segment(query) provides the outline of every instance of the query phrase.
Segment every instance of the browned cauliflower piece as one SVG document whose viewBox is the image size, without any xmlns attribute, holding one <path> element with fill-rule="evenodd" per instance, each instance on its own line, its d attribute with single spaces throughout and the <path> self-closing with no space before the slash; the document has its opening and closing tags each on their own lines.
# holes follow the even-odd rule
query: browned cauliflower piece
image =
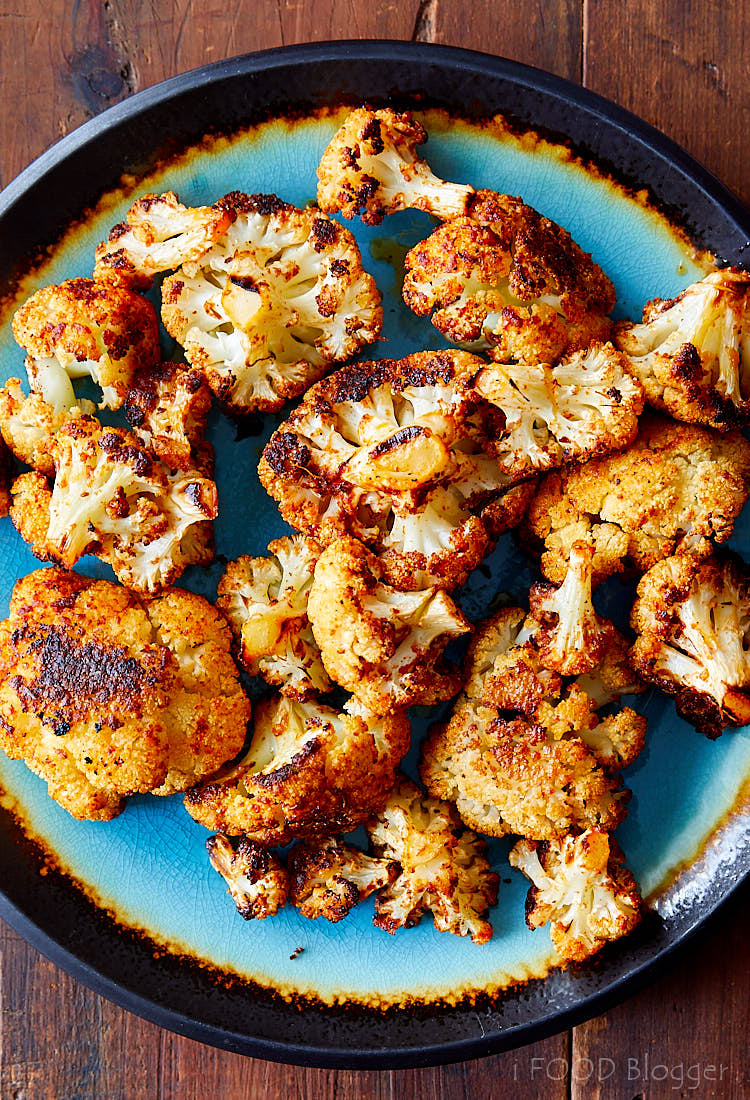
<svg viewBox="0 0 750 1100">
<path fill-rule="evenodd" d="M 443 651 L 450 640 L 472 630 L 469 623 L 448 594 L 434 587 L 405 593 L 381 582 L 381 563 L 360 541 L 347 537 L 335 541 L 322 553 L 316 565 L 308 606 L 309 620 L 326 669 L 333 680 L 359 699 L 368 710 L 382 715 L 415 705 L 430 705 L 452 697 L 462 684 L 459 669 L 443 661 Z"/>
<path fill-rule="evenodd" d="M 542 546 L 542 572 L 555 584 L 563 583 L 573 543 L 583 541 L 594 547 L 593 584 L 628 567 L 643 572 L 698 536 L 710 537 L 720 544 L 730 537 L 737 517 L 747 499 L 750 482 L 750 444 L 738 433 L 720 435 L 710 429 L 667 421 L 657 416 L 642 419 L 640 433 L 628 450 L 544 476 L 527 513 L 527 534 L 535 544 Z"/>
<path fill-rule="evenodd" d="M 20 379 L 11 377 L 0 391 L 0 432 L 8 447 L 18 459 L 48 477 L 54 476 L 54 465 L 50 449 L 52 437 L 70 419 L 95 412 L 95 407 L 91 401 L 79 400 L 73 407 L 63 407 L 57 412 L 41 395 L 32 392 L 28 397 L 22 392 Z"/>
<path fill-rule="evenodd" d="M 643 397 L 639 384 L 631 378 L 624 364 L 624 358 L 609 344 L 595 344 L 585 350 L 574 352 L 556 365 L 519 363 L 493 365 L 480 371 L 473 382 L 476 392 L 500 410 L 506 422 L 489 449 L 497 458 L 501 470 L 514 480 L 522 480 L 537 472 L 559 466 L 572 460 L 581 461 L 624 448 L 635 438 L 638 430 L 638 419 L 643 407 Z"/>
<path fill-rule="evenodd" d="M 291 840 L 353 829 L 384 805 L 394 780 L 395 771 L 409 746 L 410 725 L 403 713 L 385 717 L 371 715 L 348 704 L 348 712 L 342 713 L 315 701 L 304 702 L 277 695 L 256 705 L 253 741 L 239 762 L 186 793 L 185 806 L 193 818 L 205 827 L 232 835 L 244 834 L 264 845 L 286 844 Z"/>
<path fill-rule="evenodd" d="M 332 364 L 345 361 L 379 336 L 383 320 L 380 296 L 373 278 L 363 269 L 358 247 L 352 233 L 315 209 L 300 210 L 271 195 L 246 195 L 235 191 L 221 200 L 235 212 L 231 226 L 213 247 L 169 276 L 162 285 L 162 320 L 168 332 L 184 347 L 187 360 L 202 371 L 219 400 L 234 413 L 277 410 L 323 375 Z"/>
<path fill-rule="evenodd" d="M 58 413 L 77 404 L 72 383 L 73 379 L 89 376 L 102 388 L 101 408 L 117 409 L 122 405 L 136 369 L 153 366 L 160 358 L 158 323 L 154 307 L 147 299 L 127 288 L 98 283 L 88 278 L 76 278 L 38 290 L 14 314 L 12 325 L 15 340 L 27 351 L 26 366 L 30 386 Z"/>
<path fill-rule="evenodd" d="M 325 668 L 308 619 L 308 601 L 314 570 L 322 549 L 315 541 L 304 536 L 284 537 L 269 544 L 270 557 L 255 558 L 245 555 L 229 563 L 219 583 L 217 604 L 227 616 L 238 640 L 241 663 L 253 675 L 260 675 L 270 684 L 279 685 L 282 694 L 302 700 L 329 690 L 332 686 Z"/>
<path fill-rule="evenodd" d="M 290 881 L 290 900 L 309 920 L 323 917 L 333 923 L 343 920 L 356 904 L 394 881 L 401 869 L 395 861 L 369 856 L 335 836 L 319 839 L 303 841 L 292 848 L 288 861 Z"/>
<path fill-rule="evenodd" d="M 750 571 L 738 557 L 712 555 L 710 544 L 704 542 L 690 551 L 659 562 L 641 578 L 632 612 L 632 625 L 637 634 L 632 653 L 635 667 L 642 678 L 675 697 L 678 711 L 700 731 L 715 739 L 725 727 L 750 724 Z"/>
<path fill-rule="evenodd" d="M 133 434 L 118 428 L 102 427 L 94 417 L 82 417 L 65 424 L 53 437 L 51 452 L 56 471 L 52 487 L 38 475 L 26 475 L 14 489 L 14 503 L 10 514 L 17 528 L 42 560 L 54 560 L 69 568 L 85 553 L 94 553 L 111 565 L 121 582 L 141 593 L 156 593 L 173 582 L 188 565 L 211 561 L 211 539 L 204 526 L 218 514 L 216 483 L 196 471 L 172 472 L 138 444 Z"/>
<path fill-rule="evenodd" d="M 454 218 L 464 214 L 474 190 L 471 186 L 449 183 L 435 176 L 425 161 L 418 155 L 417 147 L 427 142 L 427 133 L 419 122 L 408 112 L 399 113 L 391 109 L 372 110 L 362 107 L 349 114 L 326 148 L 318 167 L 318 202 L 321 209 L 329 213 L 340 212 L 347 220 L 359 215 L 365 224 L 379 225 L 385 216 L 407 208 L 422 210 L 441 218 Z"/>
<path fill-rule="evenodd" d="M 517 198 L 484 190 L 471 197 L 465 217 L 456 218 L 438 227 L 429 238 L 413 247 L 406 257 L 403 296 L 408 307 L 420 317 L 432 313 L 431 322 L 450 341 L 476 348 L 490 348 L 499 362 L 553 363 L 563 354 L 607 339 L 612 325 L 607 315 L 615 304 L 614 286 L 588 253 L 583 252 L 566 231 Z"/>
<path fill-rule="evenodd" d="M 423 796 L 417 785 L 401 775 L 380 815 L 366 825 L 375 852 L 380 856 L 397 861 L 401 872 L 376 898 L 374 924 L 392 935 L 400 928 L 416 926 L 426 909 L 431 910 L 436 929 L 462 936 L 469 935 L 475 944 L 484 944 L 492 938 L 492 927 L 487 918 L 489 909 L 497 903 L 499 876 L 491 870 L 486 857 L 486 842 L 471 831 L 464 829 L 454 807 L 445 802 Z"/>
<path fill-rule="evenodd" d="M 245 920 L 264 919 L 275 915 L 286 903 L 289 892 L 289 881 L 286 869 L 278 856 L 244 836 L 235 849 L 229 839 L 220 832 L 206 840 L 206 846 L 212 867 L 224 878 L 228 885 L 228 891 L 235 903 L 238 912 Z"/>
<path fill-rule="evenodd" d="M 191 592 L 173 589 L 149 600 L 108 581 L 95 581 L 58 568 L 37 570 L 15 584 L 8 618 L 0 623 L 0 748 L 13 759 L 21 759 L 47 782 L 50 795 L 75 817 L 109 821 L 121 811 L 125 795 L 149 792 L 166 795 L 187 789 L 237 754 L 243 743 L 251 711 L 231 656 L 231 633 L 223 617 L 204 599 Z"/>
<path fill-rule="evenodd" d="M 496 429 L 497 412 L 463 385 L 484 364 L 464 351 L 418 352 L 399 361 L 387 360 L 349 365 L 315 385 L 267 443 L 259 467 L 259 477 L 289 523 L 325 545 L 346 534 L 360 540 L 381 559 L 384 581 L 401 589 L 418 589 L 434 585 L 448 589 L 460 585 L 491 549 L 499 533 L 519 523 L 533 490 L 527 485 L 512 487 L 487 449 Z"/>
<path fill-rule="evenodd" d="M 431 795 L 453 801 L 466 825 L 498 837 L 511 832 L 541 840 L 559 838 L 574 827 L 613 830 L 625 816 L 628 792 L 620 789 L 619 776 L 608 776 L 615 754 L 608 751 L 606 760 L 598 758 L 596 746 L 587 744 L 587 733 L 600 727 L 595 702 L 575 683 L 566 685 L 559 674 L 542 666 L 531 623 L 520 609 L 507 608 L 481 625 L 468 652 L 466 669 L 467 683 L 446 726 L 435 729 L 423 747 L 421 775 Z M 645 720 L 626 707 L 622 712 L 631 731 L 629 751 L 642 742 Z M 621 742 L 627 738 L 626 730 L 618 731 Z"/>
<path fill-rule="evenodd" d="M 143 446 L 149 449 L 172 470 L 187 470 L 201 467 L 207 416 L 211 402 L 210 390 L 201 372 L 178 363 L 164 362 L 138 371 L 134 377 L 124 405 L 124 414 L 133 431 Z"/>
<path fill-rule="evenodd" d="M 2 436 L 0 436 L 0 517 L 8 515 L 11 507 L 11 493 L 10 489 L 12 477 L 12 456 L 3 440 Z"/>
<path fill-rule="evenodd" d="M 549 922 L 552 942 L 559 955 L 567 962 L 580 962 L 594 955 L 608 942 L 629 934 L 641 919 L 642 903 L 636 881 L 624 864 L 624 857 L 615 840 L 605 832 L 589 829 L 577 836 L 569 835 L 558 841 L 538 842 L 521 839 L 511 851 L 508 859 L 512 866 L 521 870 L 532 883 L 526 903 L 526 922 L 533 930 Z"/>
<path fill-rule="evenodd" d="M 654 299 L 644 307 L 642 323 L 619 322 L 615 329 L 615 342 L 628 355 L 632 371 L 643 386 L 649 403 L 669 413 L 678 420 L 710 425 L 724 432 L 750 421 L 750 274 L 737 267 L 712 272 L 671 300 Z"/>
<path fill-rule="evenodd" d="M 182 205 L 173 191 L 159 195 L 146 194 L 134 201 L 127 213 L 125 222 L 115 225 L 106 240 L 100 243 L 96 250 L 95 278 L 102 282 L 120 284 L 148 290 L 155 275 L 178 268 L 184 263 L 196 260 L 225 233 L 236 215 L 232 207 L 221 200 L 211 206 L 192 208 Z"/>
</svg>

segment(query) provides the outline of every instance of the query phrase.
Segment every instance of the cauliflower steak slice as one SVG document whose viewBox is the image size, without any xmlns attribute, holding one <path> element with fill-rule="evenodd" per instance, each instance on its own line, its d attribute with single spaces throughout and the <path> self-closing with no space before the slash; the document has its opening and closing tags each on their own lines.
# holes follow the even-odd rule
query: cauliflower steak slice
<svg viewBox="0 0 750 1100">
<path fill-rule="evenodd" d="M 238 641 L 241 662 L 251 675 L 260 675 L 270 684 L 279 685 L 282 694 L 303 700 L 332 687 L 308 619 L 308 599 L 315 566 L 322 550 L 315 541 L 304 536 L 284 537 L 269 544 L 270 557 L 256 559 L 246 555 L 229 564 L 219 583 L 217 604 L 227 615 Z"/>
<path fill-rule="evenodd" d="M 168 332 L 183 346 L 189 363 L 203 371 L 214 393 L 232 412 L 269 411 L 280 409 L 286 400 L 300 394 L 333 364 L 344 361 L 378 338 L 382 324 L 380 297 L 373 278 L 364 271 L 356 241 L 350 232 L 314 209 L 299 210 L 271 195 L 246 195 L 235 191 L 221 200 L 235 215 L 226 233 L 208 250 L 167 278 L 162 285 L 162 320 Z"/>
<path fill-rule="evenodd" d="M 629 357 L 632 372 L 642 384 L 649 402 L 679 420 L 709 425 L 723 431 L 748 423 L 750 419 L 750 273 L 737 268 L 714 271 L 670 300 L 656 299 L 646 304 L 641 324 L 625 321 L 617 323 L 614 337 L 618 347 Z"/>
<path fill-rule="evenodd" d="M 313 701 L 304 702 L 277 695 L 257 704 L 253 737 L 249 748 L 239 762 L 186 793 L 185 806 L 193 818 L 205 827 L 232 835 L 246 834 L 250 839 L 266 845 L 288 844 L 291 840 L 353 829 L 382 807 L 393 784 L 395 770 L 409 747 L 410 725 L 403 713 L 385 717 L 371 715 L 349 704 L 348 714 Z"/>
<path fill-rule="evenodd" d="M 492 927 L 487 918 L 489 909 L 497 903 L 499 876 L 491 870 L 486 857 L 486 842 L 472 832 L 463 828 L 454 808 L 446 802 L 423 796 L 418 787 L 404 776 L 400 776 L 382 812 L 366 826 L 374 850 L 380 857 L 397 861 L 401 873 L 377 895 L 373 924 L 393 935 L 401 927 L 411 927 L 419 923 L 425 910 L 431 910 L 437 930 L 470 937 L 476 945 L 487 943 L 492 936 Z"/>
<path fill-rule="evenodd" d="M 317 170 L 318 182 L 317 198 L 320 208 L 329 213 L 340 212 L 347 220 L 359 215 L 365 224 L 378 226 L 386 215 L 408 208 L 421 210 L 441 218 L 453 218 L 463 214 L 474 191 L 471 186 L 449 183 L 437 177 L 418 153 L 418 147 L 427 141 L 427 132 L 409 112 L 398 113 L 391 109 L 372 110 L 362 107 L 349 114 L 326 148 Z"/>
<path fill-rule="evenodd" d="M 605 832 L 589 829 L 577 836 L 567 835 L 559 841 L 537 842 L 521 839 L 509 853 L 510 864 L 521 871 L 532 883 L 526 903 L 526 922 L 532 930 L 549 922 L 552 942 L 559 955 L 567 962 L 580 962 L 594 955 L 608 942 L 629 934 L 642 918 L 642 903 L 636 881 L 624 864 L 624 857 L 615 840 Z"/>
<path fill-rule="evenodd" d="M 518 523 L 534 490 L 528 485 L 512 486 L 488 451 L 496 426 L 497 411 L 470 392 L 463 383 L 484 365 L 465 351 L 419 352 L 402 359 L 353 364 L 316 384 L 266 444 L 259 466 L 260 480 L 290 524 L 326 545 L 340 537 L 351 536 L 365 544 L 381 560 L 384 581 L 400 589 L 419 589 L 434 585 L 450 590 L 463 582 L 491 548 L 499 534 Z"/>
<path fill-rule="evenodd" d="M 588 347 L 593 341 L 607 341 L 612 324 L 607 315 L 615 304 L 615 292 L 610 280 L 564 229 L 514 197 L 484 190 L 471 197 L 465 215 L 446 222 L 406 255 L 403 297 L 407 306 L 420 317 L 432 313 L 431 323 L 450 341 L 476 349 L 489 349 L 499 362 L 553 363 L 565 352 Z"/>
<path fill-rule="evenodd" d="M 47 782 L 50 795 L 78 819 L 109 820 L 121 812 L 125 795 L 150 792 L 164 796 L 181 791 L 218 769 L 242 748 L 251 707 L 241 687 L 231 655 L 231 633 L 223 617 L 200 595 L 172 588 L 157 598 L 145 599 L 117 585 L 53 568 L 34 571 L 15 585 L 8 618 L 0 624 L 0 748 L 13 759 L 21 759 Z"/>
<path fill-rule="evenodd" d="M 308 617 L 326 669 L 333 680 L 357 697 L 368 710 L 382 715 L 415 705 L 430 705 L 452 697 L 461 685 L 459 670 L 443 661 L 443 651 L 450 640 L 470 631 L 470 624 L 447 593 L 435 588 L 403 593 L 381 582 L 380 561 L 354 538 L 337 539 L 319 556 L 308 602 Z"/>
<path fill-rule="evenodd" d="M 101 408 L 117 409 L 122 406 L 132 379 L 137 369 L 153 367 L 160 359 L 158 323 L 154 307 L 147 299 L 127 288 L 98 283 L 88 278 L 76 278 L 38 290 L 14 314 L 12 324 L 14 338 L 27 353 L 26 366 L 30 387 L 58 413 L 77 404 L 71 380 L 89 376 L 102 388 Z"/>
<path fill-rule="evenodd" d="M 267 918 L 275 915 L 286 903 L 289 892 L 289 881 L 286 869 L 279 857 L 246 837 L 241 838 L 235 849 L 228 837 L 219 833 L 206 840 L 206 847 L 212 867 L 225 879 L 230 894 L 240 915 L 246 920 Z"/>
<path fill-rule="evenodd" d="M 705 542 L 688 551 L 659 562 L 641 578 L 632 612 L 632 625 L 637 634 L 632 652 L 635 666 L 642 678 L 675 697 L 678 712 L 700 731 L 715 739 L 725 727 L 750 724 L 750 571 L 737 557 L 712 555 L 710 544 Z"/>
<path fill-rule="evenodd" d="M 367 855 L 339 838 L 329 837 L 303 841 L 293 847 L 289 855 L 290 901 L 308 920 L 323 917 L 333 924 L 342 920 L 356 904 L 393 882 L 401 870 L 396 862 Z"/>
</svg>

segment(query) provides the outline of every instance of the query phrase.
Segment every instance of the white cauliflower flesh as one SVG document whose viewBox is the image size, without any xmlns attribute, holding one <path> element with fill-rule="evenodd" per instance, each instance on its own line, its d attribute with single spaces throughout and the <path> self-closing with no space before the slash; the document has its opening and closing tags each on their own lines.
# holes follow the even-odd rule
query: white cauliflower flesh
<svg viewBox="0 0 750 1100">
<path fill-rule="evenodd" d="M 127 212 L 126 221 L 113 227 L 106 241 L 101 242 L 96 250 L 95 278 L 101 281 L 148 289 L 155 275 L 175 269 L 185 263 L 197 260 L 227 230 L 235 215 L 233 208 L 221 200 L 210 206 L 193 208 L 182 205 L 173 191 L 159 195 L 146 194 L 135 201 Z"/>
<path fill-rule="evenodd" d="M 384 580 L 400 589 L 417 589 L 435 585 L 449 589 L 463 582 L 502 532 L 520 521 L 533 489 L 513 487 L 486 449 L 495 430 L 495 410 L 462 385 L 483 363 L 464 351 L 417 352 L 399 361 L 388 360 L 350 365 L 317 384 L 266 445 L 259 467 L 260 481 L 279 504 L 284 519 L 325 545 L 346 534 L 360 540 L 382 560 Z"/>
<path fill-rule="evenodd" d="M 641 579 L 632 613 L 632 624 L 638 635 L 632 652 L 635 666 L 642 679 L 675 696 L 678 711 L 700 731 L 716 738 L 725 727 L 750 724 L 750 577 L 746 566 L 736 558 L 710 555 L 710 544 L 703 542 L 692 549 L 658 563 Z"/>
<path fill-rule="evenodd" d="M 545 843 L 520 840 L 510 852 L 509 860 L 512 866 L 522 871 L 532 883 L 526 904 L 527 924 L 533 929 L 549 922 L 553 945 L 564 960 L 579 962 L 591 957 L 608 942 L 629 934 L 640 920 L 642 905 L 637 885 L 632 875 L 623 865 L 622 855 L 614 840 L 606 832 L 588 830 L 577 836 L 568 835 L 561 840 Z"/>
<path fill-rule="evenodd" d="M 54 465 L 50 449 L 52 439 L 57 431 L 69 420 L 93 413 L 96 409 L 92 402 L 80 399 L 70 407 L 64 404 L 56 411 L 40 394 L 32 393 L 28 396 L 22 392 L 20 378 L 10 378 L 0 393 L 0 431 L 11 452 L 21 461 L 48 477 L 54 476 Z"/>
<path fill-rule="evenodd" d="M 239 413 L 278 410 L 288 398 L 299 395 L 332 364 L 348 359 L 381 334 L 382 308 L 374 280 L 363 269 L 357 244 L 350 232 L 314 209 L 299 210 L 271 195 L 246 195 L 236 192 L 221 200 L 235 213 L 232 224 L 210 249 L 166 279 L 162 287 L 162 319 L 169 333 L 184 347 L 187 361 L 204 372 L 214 393 L 226 406 Z"/>
<path fill-rule="evenodd" d="M 354 538 L 342 538 L 329 545 L 317 561 L 307 612 L 325 666 L 332 679 L 354 695 L 372 713 L 386 714 L 414 705 L 428 705 L 450 698 L 460 687 L 458 669 L 443 662 L 443 651 L 450 640 L 471 630 L 468 621 L 445 592 L 434 588 L 403 593 L 380 581 L 381 569 L 377 558 Z"/>
<path fill-rule="evenodd" d="M 138 593 L 156 593 L 171 584 L 191 563 L 204 562 L 209 549 L 205 526 L 218 512 L 216 484 L 194 471 L 171 473 L 166 467 L 138 445 L 133 435 L 121 429 L 102 427 L 94 417 L 81 417 L 66 424 L 54 436 L 51 451 L 56 473 L 47 508 L 45 546 L 47 555 L 70 569 L 83 554 L 92 552 L 109 563 L 122 583 Z"/>
<path fill-rule="evenodd" d="M 377 895 L 373 923 L 391 934 L 403 927 L 412 927 L 419 922 L 425 910 L 431 910 L 436 929 L 462 936 L 469 935 L 475 944 L 484 944 L 492 937 L 492 927 L 487 918 L 489 909 L 496 904 L 499 876 L 491 871 L 486 856 L 486 842 L 463 827 L 454 808 L 448 803 L 424 796 L 414 783 L 402 776 L 394 788 L 382 813 L 366 827 L 374 849 L 379 856 L 397 861 L 402 869 L 397 878 Z"/>
<path fill-rule="evenodd" d="M 323 917 L 333 923 L 342 920 L 356 904 L 393 882 L 399 872 L 399 865 L 394 861 L 370 856 L 334 837 L 304 841 L 294 846 L 289 854 L 290 900 L 308 920 Z"/>
<path fill-rule="evenodd" d="M 261 675 L 269 684 L 278 684 L 283 694 L 302 699 L 329 690 L 331 686 L 308 620 L 308 599 L 315 566 L 322 549 L 314 540 L 302 536 L 280 538 L 269 545 L 270 557 L 255 558 L 245 555 L 228 565 L 218 587 L 218 605 L 227 616 L 239 642 L 240 660 L 251 675 Z"/>
<path fill-rule="evenodd" d="M 641 381 L 649 402 L 680 420 L 709 425 L 725 431 L 746 423 L 750 418 L 750 273 L 736 268 L 729 268 L 711 273 L 671 300 L 656 299 L 645 306 L 642 323 L 620 322 L 616 328 L 616 343 L 629 357 L 632 372 Z"/>
<path fill-rule="evenodd" d="M 236 849 L 227 837 L 220 833 L 207 839 L 206 846 L 212 867 L 224 878 L 240 915 L 245 919 L 264 919 L 275 915 L 286 903 L 288 895 L 288 879 L 286 870 L 280 859 L 267 849 L 245 837 L 241 839 Z"/>
<path fill-rule="evenodd" d="M 476 391 L 501 411 L 505 418 L 505 426 L 492 446 L 492 453 L 497 457 L 501 470 L 514 480 L 525 478 L 537 471 L 554 468 L 572 460 L 582 461 L 626 447 L 636 436 L 644 399 L 640 387 L 627 371 L 624 357 L 609 344 L 595 344 L 585 350 L 575 352 L 556 365 L 519 363 L 495 364 L 480 371 L 475 381 Z"/>
<path fill-rule="evenodd" d="M 127 288 L 99 283 L 83 278 L 75 278 L 56 286 L 47 286 L 33 294 L 14 315 L 12 324 L 15 340 L 27 351 L 26 366 L 30 387 L 58 413 L 77 405 L 72 382 L 76 379 L 90 376 L 102 389 L 102 408 L 118 409 L 123 403 L 132 379 L 137 369 L 151 367 L 160 360 L 158 325 L 155 309 L 147 299 Z"/>
<path fill-rule="evenodd" d="M 391 109 L 373 110 L 359 108 L 348 116 L 325 150 L 318 168 L 318 202 L 321 209 L 330 213 L 340 212 L 347 220 L 359 215 L 366 224 L 377 225 L 389 214 L 409 208 L 425 211 L 442 219 L 457 217 L 465 213 L 468 200 L 475 190 L 470 186 L 448 183 L 434 175 L 429 166 L 418 154 L 417 147 L 428 140 L 424 129 L 409 112 L 397 113 Z"/>
</svg>

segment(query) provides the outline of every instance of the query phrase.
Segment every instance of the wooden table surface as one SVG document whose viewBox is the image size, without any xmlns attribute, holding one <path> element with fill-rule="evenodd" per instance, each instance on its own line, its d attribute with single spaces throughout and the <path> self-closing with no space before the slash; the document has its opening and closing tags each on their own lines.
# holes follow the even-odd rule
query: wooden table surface
<svg viewBox="0 0 750 1100">
<path fill-rule="evenodd" d="M 2 0 L 0 7 L 0 185 L 5 185 L 35 156 L 93 114 L 151 84 L 204 63 L 254 50 L 313 40 L 364 37 L 408 39 L 482 49 L 552 71 L 604 95 L 656 125 L 691 152 L 743 198 L 750 202 L 750 106 L 746 60 L 750 46 L 750 12 L 742 0 L 347 0 L 238 0 L 230 6 L 215 0 L 53 0 Z M 327 1071 L 284 1067 L 222 1052 L 168 1033 L 103 1000 L 53 966 L 5 926 L 0 927 L 0 1100 L 190 1100 L 207 1097 L 295 1098 L 476 1098 L 623 1100 L 685 1096 L 726 1100 L 750 1097 L 747 905 L 750 895 L 746 890 L 658 982 L 620 1007 L 569 1032 L 512 1053 L 441 1069 L 371 1072 Z"/>
</svg>

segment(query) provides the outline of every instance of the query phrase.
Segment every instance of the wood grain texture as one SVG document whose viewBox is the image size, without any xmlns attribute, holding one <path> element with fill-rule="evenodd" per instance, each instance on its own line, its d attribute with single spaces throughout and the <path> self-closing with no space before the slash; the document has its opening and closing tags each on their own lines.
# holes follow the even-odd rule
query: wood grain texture
<svg viewBox="0 0 750 1100">
<path fill-rule="evenodd" d="M 49 0 L 42 10 L 36 0 L 0 0 L 0 182 L 7 182 L 51 142 L 113 102 L 176 73 L 241 52 L 304 41 L 343 37 L 388 37 L 440 42 L 495 52 L 583 82 L 660 126 L 746 197 L 750 197 L 746 76 L 748 33 L 743 0 L 629 0 L 494 0 L 384 0 L 240 0 L 230 6 L 211 0 Z M 506 1055 L 439 1069 L 353 1073 L 283 1067 L 215 1050 L 161 1030 L 100 998 L 48 963 L 9 929 L 0 925 L 0 1098 L 6 1100 L 200 1100 L 214 1096 L 276 1100 L 424 1100 L 505 1100 L 600 1100 L 660 1100 L 679 1095 L 736 1100 L 750 1095 L 747 1043 L 749 951 L 745 900 L 735 903 L 694 953 L 683 957 L 675 970 L 633 1000 L 575 1031 Z M 684 1067 L 685 1081 L 653 1079 L 653 1066 Z M 727 1065 L 722 1080 L 710 1081 L 705 1069 Z M 702 1068 L 698 1088 L 686 1074 L 696 1063 Z"/>
</svg>

